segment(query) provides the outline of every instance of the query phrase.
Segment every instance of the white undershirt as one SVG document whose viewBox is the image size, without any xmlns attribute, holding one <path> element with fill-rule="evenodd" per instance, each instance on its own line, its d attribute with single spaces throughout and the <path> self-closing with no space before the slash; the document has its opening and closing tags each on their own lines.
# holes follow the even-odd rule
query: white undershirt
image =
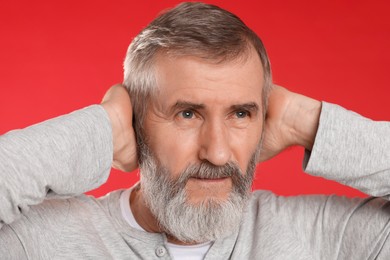
<svg viewBox="0 0 390 260">
<path fill-rule="evenodd" d="M 202 260 L 211 246 L 213 242 L 208 242 L 200 244 L 187 246 L 174 244 L 168 242 L 167 245 L 169 251 L 172 258 L 176 260 L 182 260 L 180 259 L 191 260 Z M 133 228 L 146 232 L 136 221 L 130 207 L 130 198 L 131 190 L 129 189 L 121 193 L 120 202 L 121 212 L 123 217 L 129 225 Z"/>
</svg>

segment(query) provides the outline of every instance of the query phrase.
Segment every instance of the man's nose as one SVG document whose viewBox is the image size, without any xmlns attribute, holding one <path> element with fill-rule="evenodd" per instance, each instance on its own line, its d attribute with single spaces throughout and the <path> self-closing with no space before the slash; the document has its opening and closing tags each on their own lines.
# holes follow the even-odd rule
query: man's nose
<svg viewBox="0 0 390 260">
<path fill-rule="evenodd" d="M 200 147 L 199 156 L 200 160 L 206 160 L 211 163 L 217 166 L 221 166 L 224 165 L 231 160 L 231 151 L 229 143 L 229 136 L 227 126 L 222 122 L 213 121 L 215 122 L 205 122 L 202 126 L 200 136 Z"/>
</svg>

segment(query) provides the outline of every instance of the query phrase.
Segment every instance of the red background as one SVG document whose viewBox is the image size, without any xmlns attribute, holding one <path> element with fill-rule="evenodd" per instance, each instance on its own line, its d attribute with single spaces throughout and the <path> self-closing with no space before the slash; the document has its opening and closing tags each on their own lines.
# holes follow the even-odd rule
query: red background
<svg viewBox="0 0 390 260">
<path fill-rule="evenodd" d="M 0 134 L 69 112 L 100 101 L 105 91 L 110 85 L 122 81 L 122 64 L 127 46 L 135 35 L 163 9 L 174 6 L 180 1 L 138 1 L 122 0 L 100 1 L 95 0 L 79 1 L 31 1 L 25 0 L 6 1 L 2 0 L 0 7 Z M 389 120 L 389 93 L 387 76 L 390 60 L 390 1 L 381 0 L 371 1 L 324 1 L 207 1 L 221 6 L 237 14 L 260 35 L 266 46 L 272 63 L 275 82 L 293 90 L 318 99 L 340 104 L 375 120 Z M 259 166 L 254 188 L 270 189 L 279 194 L 291 195 L 295 194 L 318 193 L 328 194 L 333 193 L 351 196 L 362 196 L 359 192 L 325 180 L 304 175 L 301 170 L 302 148 L 291 148 L 276 158 Z M 136 173 L 124 173 L 113 171 L 107 183 L 89 194 L 100 196 L 111 190 L 132 185 L 138 178 Z"/>
</svg>

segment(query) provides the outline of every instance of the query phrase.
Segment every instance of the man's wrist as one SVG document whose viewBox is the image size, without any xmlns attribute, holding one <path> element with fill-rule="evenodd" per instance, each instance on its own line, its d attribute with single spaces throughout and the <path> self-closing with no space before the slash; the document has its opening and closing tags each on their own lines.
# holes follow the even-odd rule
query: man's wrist
<svg viewBox="0 0 390 260">
<path fill-rule="evenodd" d="M 294 93 L 294 97 L 291 102 L 289 108 L 290 114 L 289 127 L 291 134 L 293 137 L 293 145 L 298 145 L 303 146 L 306 150 L 311 150 L 313 146 L 318 127 L 322 104 L 320 101 L 298 94 Z"/>
</svg>

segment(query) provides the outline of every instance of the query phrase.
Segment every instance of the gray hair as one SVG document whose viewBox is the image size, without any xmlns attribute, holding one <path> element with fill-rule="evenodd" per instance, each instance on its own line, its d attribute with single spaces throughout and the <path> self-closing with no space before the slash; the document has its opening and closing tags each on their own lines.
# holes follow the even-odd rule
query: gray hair
<svg viewBox="0 0 390 260">
<path fill-rule="evenodd" d="M 265 117 L 268 95 L 272 85 L 272 80 L 270 64 L 264 45 L 258 36 L 249 28 L 243 22 L 240 18 L 233 14 L 216 6 L 197 2 L 187 2 L 179 5 L 163 13 L 155 19 L 135 37 L 128 49 L 124 64 L 124 85 L 129 92 L 133 107 L 134 118 L 133 123 L 138 145 L 143 146 L 145 141 L 142 127 L 148 103 L 158 90 L 153 65 L 157 54 L 161 52 L 168 55 L 186 55 L 199 57 L 217 63 L 221 63 L 233 60 L 248 55 L 251 48 L 256 50 L 260 58 L 264 72 L 264 84 L 262 92 L 263 104 L 263 116 Z M 142 160 L 141 153 L 138 158 Z"/>
</svg>

